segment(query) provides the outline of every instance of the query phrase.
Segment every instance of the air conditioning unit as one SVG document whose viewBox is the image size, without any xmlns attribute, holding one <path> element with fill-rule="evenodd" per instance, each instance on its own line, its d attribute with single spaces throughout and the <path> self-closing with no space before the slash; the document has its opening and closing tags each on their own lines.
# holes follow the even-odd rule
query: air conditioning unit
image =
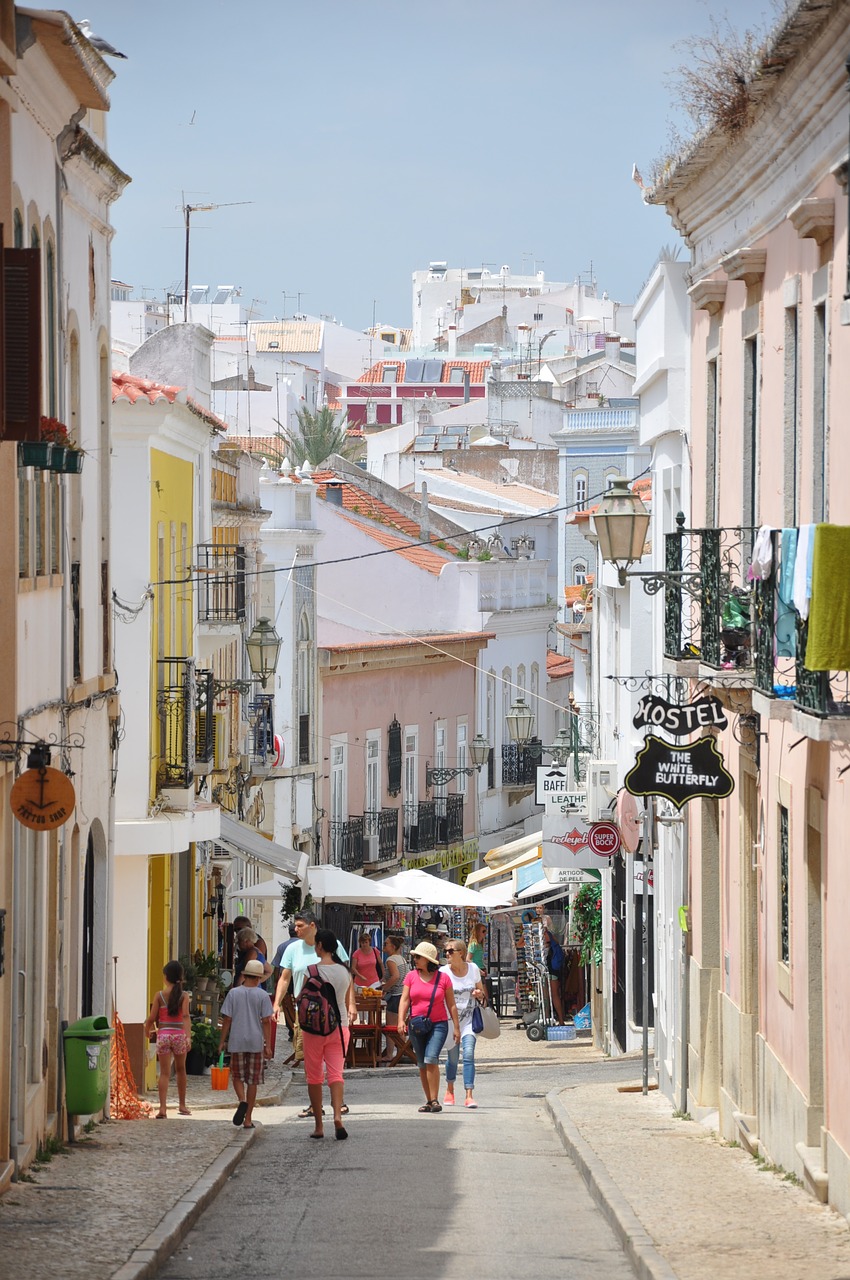
<svg viewBox="0 0 850 1280">
<path fill-rule="evenodd" d="M 618 790 L 618 766 L 616 761 L 606 761 L 590 760 L 588 767 L 587 785 L 588 791 L 588 818 L 592 822 L 611 818 Z"/>
</svg>

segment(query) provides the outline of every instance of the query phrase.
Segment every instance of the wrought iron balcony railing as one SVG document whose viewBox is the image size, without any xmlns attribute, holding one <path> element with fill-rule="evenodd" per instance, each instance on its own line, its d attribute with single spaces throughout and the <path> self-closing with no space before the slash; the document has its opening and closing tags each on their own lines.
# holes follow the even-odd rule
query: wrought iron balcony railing
<svg viewBox="0 0 850 1280">
<path fill-rule="evenodd" d="M 811 671 L 804 664 L 808 634 L 808 623 L 801 620 L 792 607 L 779 598 L 776 569 L 780 535 L 776 531 L 772 534 L 773 544 L 772 569 L 766 580 L 756 580 L 754 587 L 755 610 L 754 615 L 755 685 L 762 693 L 791 701 L 798 709 L 819 717 L 850 716 L 850 673 L 841 671 Z"/>
<path fill-rule="evenodd" d="M 437 844 L 443 846 L 463 840 L 463 796 L 458 794 L 450 794 L 436 799 L 437 813 L 437 831 L 436 836 Z"/>
<path fill-rule="evenodd" d="M 502 745 L 502 785 L 510 787 L 523 787 L 534 786 L 536 779 L 536 768 L 543 761 L 540 751 L 535 752 L 515 743 Z M 531 740 L 530 747 L 541 741 L 535 738 Z"/>
<path fill-rule="evenodd" d="M 260 694 L 249 705 L 249 714 L 251 726 L 250 746 L 251 763 L 267 769 L 271 767 L 275 755 L 274 740 L 274 722 L 273 718 L 274 694 Z"/>
<path fill-rule="evenodd" d="M 198 615 L 201 623 L 238 623 L 246 618 L 245 565 L 245 552 L 242 546 L 203 544 L 197 547 Z"/>
<path fill-rule="evenodd" d="M 754 615 L 754 586 L 747 580 L 755 529 L 748 527 L 685 529 L 683 516 L 677 532 L 665 535 L 665 572 L 683 575 L 672 585 L 665 585 L 665 617 L 664 640 L 665 657 L 678 660 L 694 658 L 709 666 L 725 669 L 750 668 L 753 659 L 752 622 Z"/>
<path fill-rule="evenodd" d="M 398 842 L 399 809 L 395 808 L 387 808 L 379 810 L 366 810 L 363 815 L 364 825 L 364 856 L 367 861 L 380 863 L 392 861 L 397 856 Z"/>
<path fill-rule="evenodd" d="M 195 766 L 205 766 L 198 772 L 207 772 L 209 767 L 213 765 L 215 754 L 214 684 L 214 676 L 211 670 L 202 669 L 196 672 L 196 701 Z"/>
<path fill-rule="evenodd" d="M 198 705 L 200 696 L 204 698 L 205 720 L 213 722 L 208 710 L 213 705 L 209 673 L 205 672 L 199 682 L 193 658 L 163 658 L 157 662 L 156 716 L 157 788 L 188 788 L 192 783 L 197 756 Z"/>
<path fill-rule="evenodd" d="M 419 853 L 436 848 L 436 801 L 414 802 L 404 803 L 403 818 L 404 825 L 403 836 L 404 853 Z"/>
<path fill-rule="evenodd" d="M 362 816 L 351 816 L 345 820 L 329 820 L 330 860 L 334 865 L 351 872 L 362 869 L 364 862 L 364 821 Z"/>
</svg>

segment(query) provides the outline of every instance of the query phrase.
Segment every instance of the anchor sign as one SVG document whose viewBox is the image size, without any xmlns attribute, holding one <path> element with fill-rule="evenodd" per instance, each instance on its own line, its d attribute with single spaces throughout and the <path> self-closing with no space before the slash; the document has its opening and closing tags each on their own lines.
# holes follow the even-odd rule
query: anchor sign
<svg viewBox="0 0 850 1280">
<path fill-rule="evenodd" d="M 649 727 L 663 730 L 675 737 L 681 737 L 703 728 L 725 728 L 728 723 L 723 705 L 717 697 L 711 696 L 702 697 L 689 704 L 675 704 L 656 696 L 644 696 L 639 702 L 633 723 L 636 728 Z"/>
<path fill-rule="evenodd" d="M 634 796 L 659 795 L 667 799 L 679 810 L 693 798 L 724 798 L 734 791 L 734 779 L 725 768 L 722 755 L 711 736 L 704 736 L 688 746 L 675 746 L 649 734 L 642 749 L 638 752 L 634 766 L 625 777 L 624 784 L 627 791 Z"/>
</svg>

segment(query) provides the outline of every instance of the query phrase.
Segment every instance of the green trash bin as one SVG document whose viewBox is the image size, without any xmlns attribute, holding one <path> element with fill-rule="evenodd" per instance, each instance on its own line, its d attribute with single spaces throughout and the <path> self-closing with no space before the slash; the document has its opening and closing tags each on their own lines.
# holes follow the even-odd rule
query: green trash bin
<svg viewBox="0 0 850 1280">
<path fill-rule="evenodd" d="M 106 1104 L 110 1077 L 110 1040 L 114 1033 L 106 1017 L 101 1015 L 83 1018 L 69 1025 L 64 1032 L 64 1048 L 67 1110 L 72 1115 L 90 1115 L 101 1111 Z"/>
</svg>

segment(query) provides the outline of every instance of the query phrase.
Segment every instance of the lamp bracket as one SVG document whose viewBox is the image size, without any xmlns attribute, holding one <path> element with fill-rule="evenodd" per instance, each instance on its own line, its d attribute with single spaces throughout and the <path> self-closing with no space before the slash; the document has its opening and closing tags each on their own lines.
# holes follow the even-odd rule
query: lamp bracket
<svg viewBox="0 0 850 1280">
<path fill-rule="evenodd" d="M 482 765 L 476 765 L 465 767 L 444 768 L 440 767 L 432 769 L 426 761 L 426 789 L 430 790 L 433 786 L 440 787 L 462 775 L 471 776 L 482 769 Z"/>
<path fill-rule="evenodd" d="M 645 595 L 655 595 L 665 588 L 674 588 L 685 591 L 694 598 L 699 599 L 701 595 L 702 575 L 696 572 L 678 571 L 636 571 L 618 568 L 618 580 L 620 586 L 625 586 L 629 578 L 640 579 Z"/>
<path fill-rule="evenodd" d="M 247 680 L 239 679 L 235 680 L 225 681 L 213 680 L 213 687 L 214 697 L 218 698 L 222 694 L 228 692 L 234 692 L 238 693 L 243 697 L 249 696 L 255 683 L 259 683 L 258 677 Z"/>
</svg>

